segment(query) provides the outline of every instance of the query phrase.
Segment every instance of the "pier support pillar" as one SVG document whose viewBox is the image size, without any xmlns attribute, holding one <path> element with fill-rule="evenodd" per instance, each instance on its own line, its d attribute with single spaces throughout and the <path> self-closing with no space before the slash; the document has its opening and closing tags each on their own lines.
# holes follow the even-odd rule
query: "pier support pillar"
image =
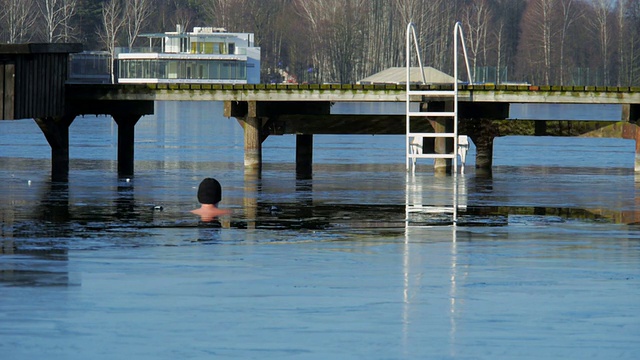
<svg viewBox="0 0 640 360">
<path fill-rule="evenodd" d="M 75 117 L 71 116 L 64 116 L 60 117 L 50 117 L 36 118 L 35 121 L 43 133 L 51 148 L 51 180 L 55 182 L 64 182 L 68 181 L 69 165 L 69 128 Z"/>
<path fill-rule="evenodd" d="M 494 137 L 485 135 L 482 135 L 473 140 L 476 147 L 476 169 L 481 172 L 490 173 L 492 168 L 493 150 Z"/>
<path fill-rule="evenodd" d="M 635 153 L 635 163 L 634 168 L 635 172 L 640 172 L 640 128 L 638 125 L 640 122 L 640 104 L 622 104 L 622 115 L 621 121 L 629 123 L 624 126 L 622 137 L 627 139 L 631 139 L 636 141 Z"/>
<path fill-rule="evenodd" d="M 141 115 L 135 114 L 115 114 L 112 116 L 118 127 L 118 172 L 119 176 L 132 176 L 134 172 L 134 151 L 135 129 L 135 125 L 141 117 Z"/>
<path fill-rule="evenodd" d="M 476 147 L 476 174 L 490 174 L 492 168 L 494 139 L 499 135 L 499 126 L 498 121 L 483 119 L 465 119 L 464 130 L 471 138 Z"/>
<path fill-rule="evenodd" d="M 537 136 L 543 136 L 547 135 L 547 122 L 543 120 L 536 120 L 538 121 L 534 121 L 534 135 Z"/>
<path fill-rule="evenodd" d="M 248 116 L 244 121 L 244 161 L 245 169 L 254 171 L 260 173 L 262 166 L 262 145 L 261 132 L 262 122 L 260 118 Z"/>
<path fill-rule="evenodd" d="M 244 161 L 245 171 L 259 178 L 261 173 L 262 165 L 262 143 L 269 134 L 263 131 L 263 115 L 260 114 L 260 103 L 253 101 L 224 101 L 224 116 L 229 117 L 235 117 L 243 128 L 244 132 Z"/>
<path fill-rule="evenodd" d="M 430 118 L 429 121 L 435 133 L 452 133 L 454 129 L 453 119 L 445 118 Z M 433 146 L 435 154 L 447 154 L 453 152 L 453 139 L 449 138 L 439 137 L 433 140 Z M 448 101 L 435 101 L 421 105 L 424 111 L 442 112 L 443 111 L 453 111 L 454 102 Z M 452 159 L 434 159 L 434 172 L 437 174 L 450 174 L 452 170 Z"/>
<path fill-rule="evenodd" d="M 472 140 L 476 147 L 476 175 L 490 175 L 492 170 L 493 152 L 494 139 L 500 135 L 500 121 L 509 117 L 509 103 L 466 103 L 460 106 L 460 132 L 468 135 Z"/>
<path fill-rule="evenodd" d="M 312 179 L 313 146 L 313 134 L 297 134 L 296 137 L 296 175 L 297 179 L 301 180 Z"/>
<path fill-rule="evenodd" d="M 634 168 L 635 172 L 640 172 L 640 126 L 636 123 L 624 124 L 622 131 L 622 138 L 631 140 L 635 140 L 635 157 Z"/>
<path fill-rule="evenodd" d="M 622 106 L 621 121 L 626 122 L 635 123 L 637 124 L 640 120 L 640 104 L 623 104 Z"/>
</svg>

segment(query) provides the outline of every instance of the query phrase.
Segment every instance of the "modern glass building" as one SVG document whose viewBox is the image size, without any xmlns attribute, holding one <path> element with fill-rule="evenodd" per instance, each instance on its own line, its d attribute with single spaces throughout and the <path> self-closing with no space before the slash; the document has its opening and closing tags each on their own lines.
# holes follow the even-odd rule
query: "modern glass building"
<svg viewBox="0 0 640 360">
<path fill-rule="evenodd" d="M 149 48 L 140 50 L 136 52 L 122 52 L 116 55 L 117 83 L 205 83 L 228 84 L 252 84 L 260 82 L 260 48 L 254 46 L 254 36 L 250 33 L 229 33 L 220 28 L 202 27 L 196 27 L 189 33 L 182 31 L 181 27 L 177 25 L 177 31 L 164 33 L 139 35 L 149 39 Z"/>
</svg>

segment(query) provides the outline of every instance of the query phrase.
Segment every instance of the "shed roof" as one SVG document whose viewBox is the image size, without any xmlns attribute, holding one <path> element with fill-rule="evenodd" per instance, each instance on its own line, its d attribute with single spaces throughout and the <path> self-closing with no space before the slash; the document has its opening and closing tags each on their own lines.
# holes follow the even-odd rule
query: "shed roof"
<svg viewBox="0 0 640 360">
<path fill-rule="evenodd" d="M 82 51 L 83 45 L 80 43 L 25 43 L 23 44 L 0 44 L 0 54 L 11 54 L 15 55 L 22 54 L 70 53 L 78 53 Z"/>
<path fill-rule="evenodd" d="M 359 84 L 401 84 L 406 82 L 406 67 L 392 67 L 358 81 Z M 454 83 L 454 77 L 447 74 L 432 67 L 424 67 L 424 71 L 427 84 L 450 84 Z M 412 67 L 410 70 L 410 81 L 413 83 L 422 83 L 422 78 L 419 67 Z"/>
</svg>

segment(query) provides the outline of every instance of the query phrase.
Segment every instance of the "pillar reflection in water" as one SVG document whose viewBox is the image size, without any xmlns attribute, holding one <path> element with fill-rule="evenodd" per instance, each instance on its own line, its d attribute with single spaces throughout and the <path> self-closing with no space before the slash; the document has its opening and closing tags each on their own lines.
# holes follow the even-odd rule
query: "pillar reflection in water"
<svg viewBox="0 0 640 360">
<path fill-rule="evenodd" d="M 260 185 L 261 173 L 260 169 L 249 168 L 245 167 L 244 178 L 244 189 L 243 206 L 247 229 L 255 229 L 256 227 L 258 211 L 258 193 L 260 190 Z"/>
<path fill-rule="evenodd" d="M 70 218 L 69 203 L 69 191 L 67 182 L 45 182 L 37 193 L 37 198 L 31 196 L 29 191 L 15 191 L 22 194 L 20 198 L 13 199 L 18 203 L 35 204 L 29 211 L 33 211 L 33 216 L 25 216 L 13 210 L 9 211 L 0 211 L 1 229 L 0 254 L 20 255 L 3 258 L 3 265 L 0 271 L 0 283 L 4 283 L 14 286 L 69 286 L 78 282 L 70 280 L 68 265 L 68 239 L 71 233 L 68 223 Z"/>
</svg>

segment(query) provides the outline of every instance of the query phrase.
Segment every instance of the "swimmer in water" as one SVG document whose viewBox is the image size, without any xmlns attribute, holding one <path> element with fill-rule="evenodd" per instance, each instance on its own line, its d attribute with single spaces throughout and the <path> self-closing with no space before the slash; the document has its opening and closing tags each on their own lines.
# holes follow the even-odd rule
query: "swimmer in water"
<svg viewBox="0 0 640 360">
<path fill-rule="evenodd" d="M 220 183 L 216 180 L 212 178 L 205 178 L 199 185 L 197 196 L 198 200 L 201 204 L 200 208 L 190 211 L 194 214 L 199 215 L 202 222 L 209 222 L 215 219 L 219 216 L 227 215 L 231 213 L 231 210 L 218 208 L 218 204 L 221 200 L 221 195 L 222 191 Z"/>
</svg>

